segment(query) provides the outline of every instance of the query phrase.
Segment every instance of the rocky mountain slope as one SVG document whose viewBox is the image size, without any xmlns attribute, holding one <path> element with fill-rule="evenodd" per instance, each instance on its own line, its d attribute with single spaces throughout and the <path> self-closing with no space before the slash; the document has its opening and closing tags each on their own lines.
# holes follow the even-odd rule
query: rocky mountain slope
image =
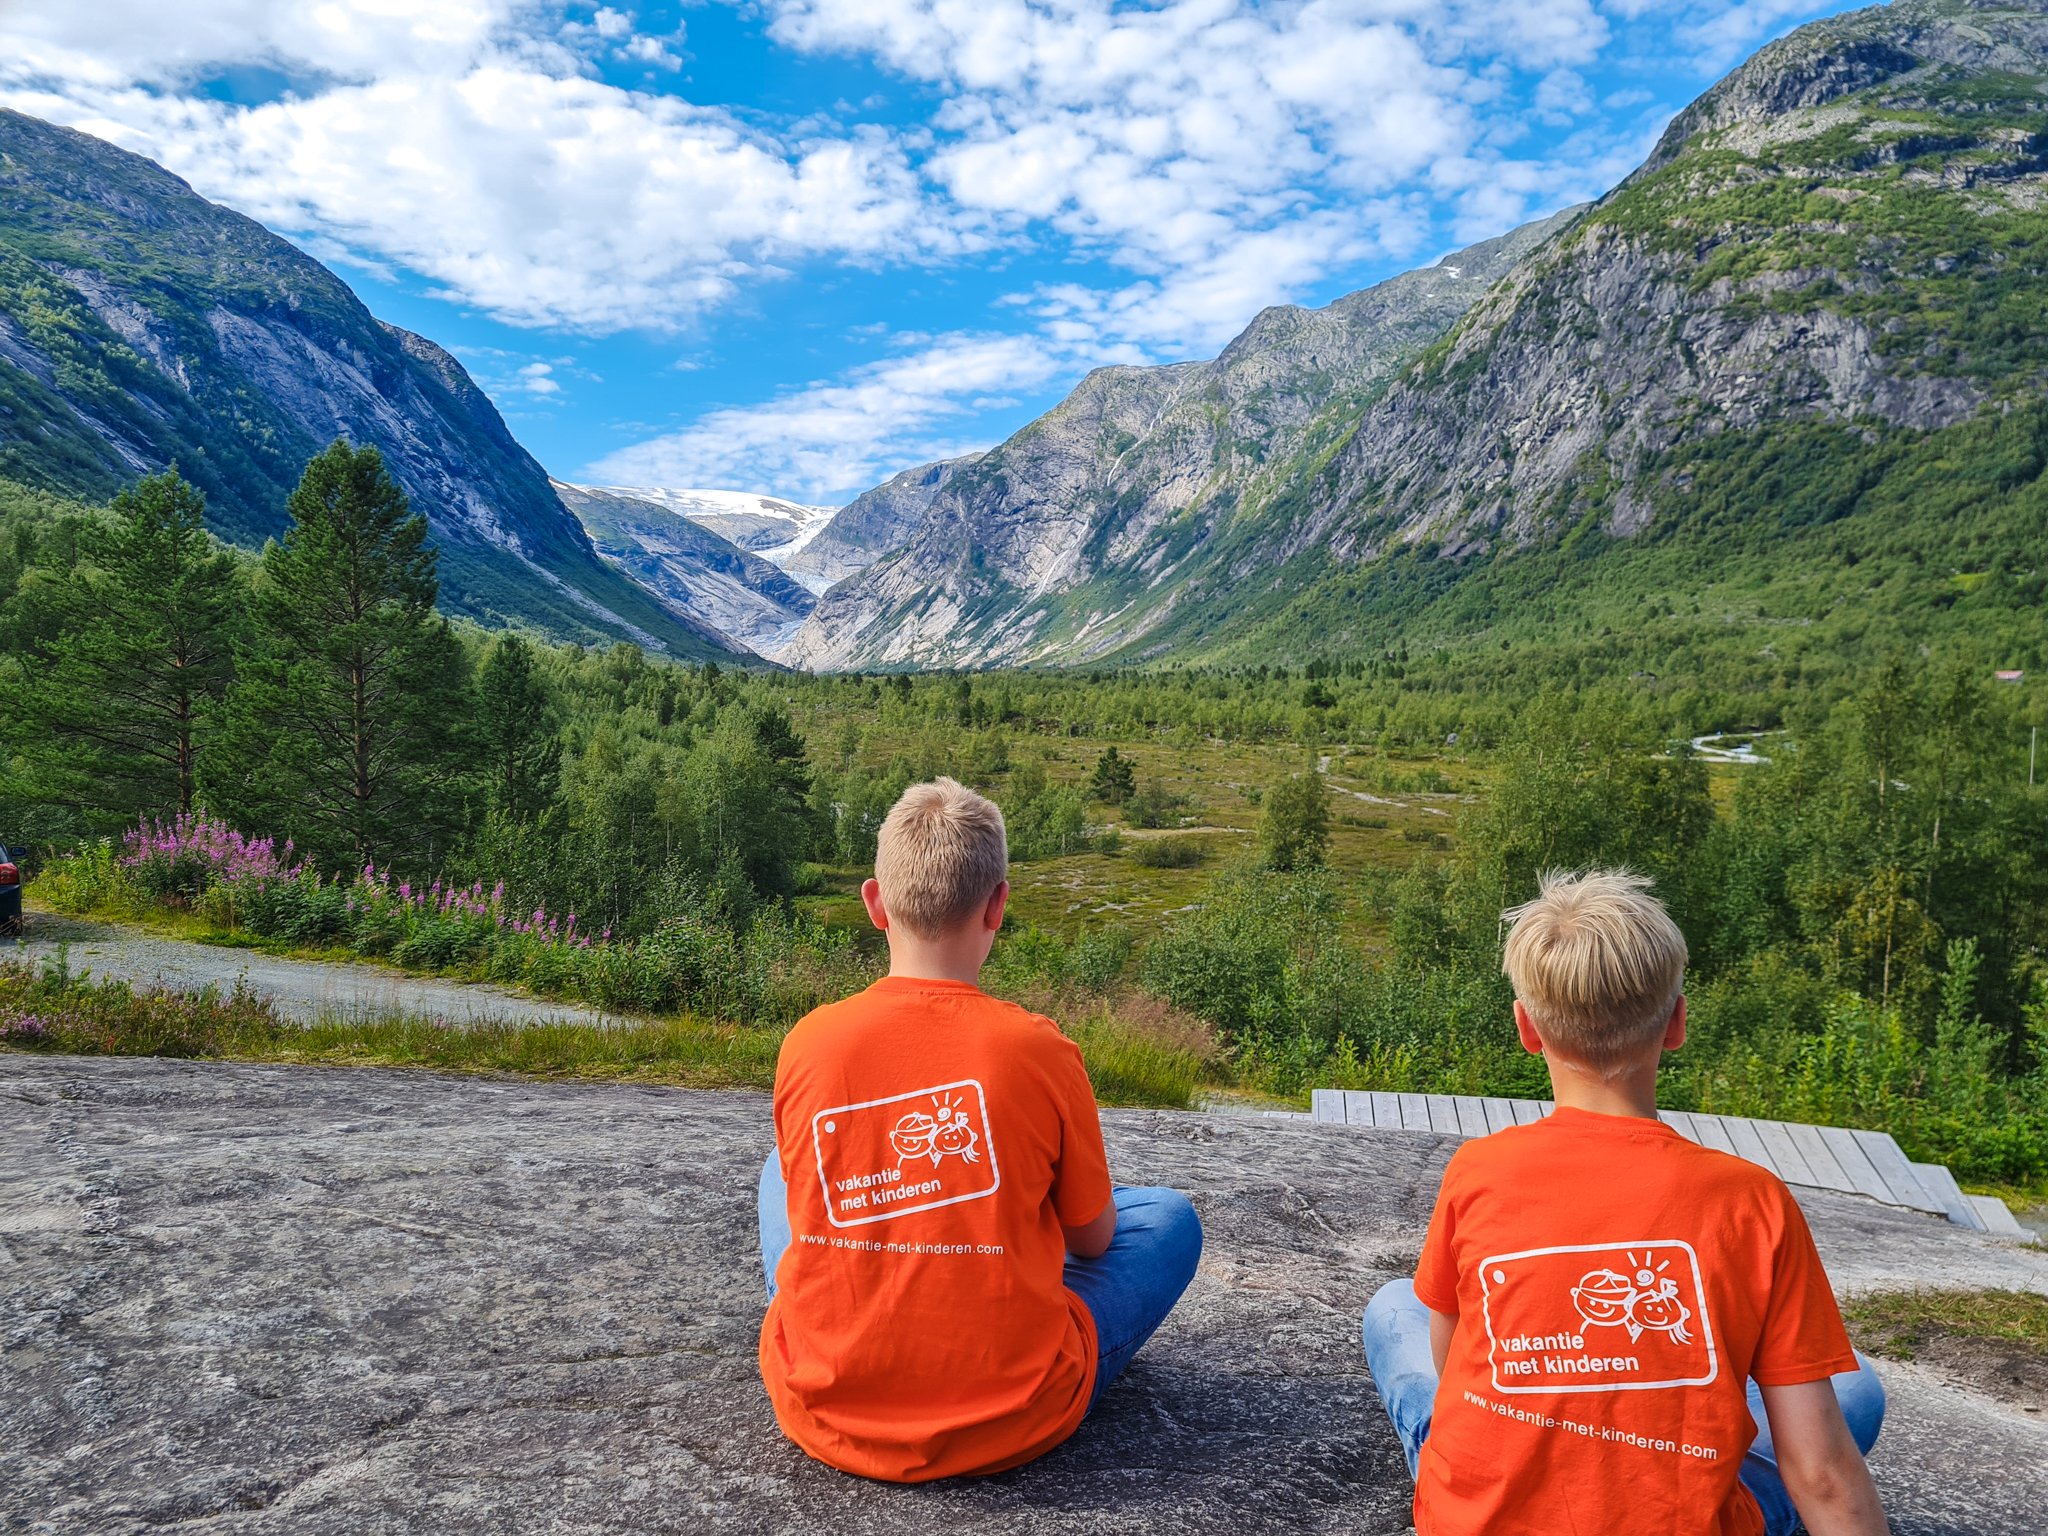
<svg viewBox="0 0 2048 1536">
<path fill-rule="evenodd" d="M 806 505 L 764 494 L 728 490 L 603 486 L 589 489 L 663 508 L 687 518 L 738 547 L 777 562 L 805 546 L 835 515 L 835 507 Z"/>
<path fill-rule="evenodd" d="M 785 570 L 818 594 L 905 545 L 921 524 L 935 497 L 963 470 L 978 462 L 983 455 L 976 454 L 920 466 L 900 473 L 846 505 L 809 540 L 781 561 Z"/>
<path fill-rule="evenodd" d="M 553 489 L 582 524 L 600 553 L 672 607 L 691 613 L 755 652 L 771 651 L 784 642 L 815 606 L 815 595 L 774 564 L 710 530 L 695 517 L 611 491 L 556 482 Z"/>
<path fill-rule="evenodd" d="M 0 112 L 0 477 L 100 500 L 134 478 L 174 462 L 206 492 L 211 523 L 224 538 L 251 545 L 283 529 L 285 500 L 306 459 L 339 435 L 378 446 L 439 543 L 443 608 L 489 623 L 520 623 L 569 639 L 627 638 L 683 655 L 730 654 L 733 645 L 704 622 L 663 604 L 605 562 L 463 367 L 433 342 L 377 320 L 333 273 L 251 220 L 208 202 L 156 164 L 88 136 L 9 111 Z"/>
<path fill-rule="evenodd" d="M 1907 565 L 1978 573 L 1960 593 L 1905 592 L 1912 603 L 2024 602 L 2038 553 L 2048 417 L 2048 0 L 1901 0 L 1810 25 L 1767 47 L 1678 117 L 1646 165 L 1591 209 L 1462 262 L 1473 289 L 1444 334 L 1419 337 L 1415 296 L 1451 286 L 1420 272 L 1332 307 L 1379 303 L 1389 358 L 1349 353 L 1318 366 L 1333 312 L 1269 311 L 1214 364 L 1105 372 L 947 487 L 905 549 L 829 594 L 787 654 L 816 667 L 1157 657 L 1301 658 L 1527 623 L 1580 626 L 1591 603 L 1635 580 L 1702 591 L 1743 561 L 1757 582 L 1824 568 L 1842 579 L 1815 601 L 1823 616 L 1855 598 L 1841 573 L 1879 551 Z"/>
<path fill-rule="evenodd" d="M 1096 369 L 1059 406 L 983 456 L 910 472 L 858 500 L 916 516 L 917 491 L 926 503 L 902 548 L 831 590 L 782 656 L 806 667 L 973 665 L 1086 657 L 1148 626 L 1167 610 L 1186 563 L 1244 503 L 1273 496 L 1301 457 L 1327 451 L 1365 400 L 1404 361 L 1443 333 L 1515 260 L 1573 217 L 1566 213 L 1313 310 L 1281 306 L 1266 310 L 1214 361 Z M 1107 582 L 1120 587 L 1113 608 L 1066 604 L 1063 599 Z"/>
</svg>

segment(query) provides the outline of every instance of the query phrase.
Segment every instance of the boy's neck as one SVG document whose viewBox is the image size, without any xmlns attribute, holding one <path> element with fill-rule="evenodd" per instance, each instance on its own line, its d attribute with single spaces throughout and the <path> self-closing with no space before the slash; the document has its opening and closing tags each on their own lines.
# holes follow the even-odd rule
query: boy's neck
<svg viewBox="0 0 2048 1536">
<path fill-rule="evenodd" d="M 1557 1105 L 1596 1114 L 1657 1119 L 1656 1077 L 1658 1064 L 1654 1058 L 1611 1079 L 1567 1061 L 1561 1061 L 1546 1053 L 1545 1060 Z"/>
<path fill-rule="evenodd" d="M 951 981 L 978 986 L 980 972 L 985 959 L 986 946 L 956 945 L 904 939 L 892 930 L 889 937 L 890 964 L 888 974 L 892 978 Z"/>
</svg>

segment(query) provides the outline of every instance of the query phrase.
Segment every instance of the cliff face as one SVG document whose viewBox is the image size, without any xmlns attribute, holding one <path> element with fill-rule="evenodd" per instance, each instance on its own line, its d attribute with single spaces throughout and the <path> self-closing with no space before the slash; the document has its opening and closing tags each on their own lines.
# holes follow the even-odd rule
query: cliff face
<svg viewBox="0 0 2048 1536">
<path fill-rule="evenodd" d="M 785 570 L 815 593 L 821 593 L 905 545 L 922 522 L 934 499 L 961 471 L 973 465 L 983 456 L 976 454 L 906 469 L 840 509 L 825 527 L 782 562 Z"/>
<path fill-rule="evenodd" d="M 1408 589 L 1442 592 L 1585 528 L 1613 540 L 1687 525 L 1700 466 L 1816 430 L 1900 443 L 2042 399 L 2048 360 L 2048 1 L 1904 0 L 1811 25 L 1764 49 L 1677 118 L 1645 166 L 1597 204 L 1316 311 L 1269 310 L 1214 363 L 1091 375 L 1069 400 L 946 486 L 905 548 L 827 595 L 789 653 L 815 666 L 916 665 L 1295 653 L 1360 643 L 1368 617 L 1345 606 L 1387 560 L 1420 558 Z M 1771 482 L 1740 484 L 1717 515 L 1758 524 L 1788 516 Z M 1843 487 L 1838 516 L 1868 485 Z"/>
<path fill-rule="evenodd" d="M 1703 440 L 1821 421 L 1924 433 L 1955 425 L 2010 390 L 2038 388 L 2048 351 L 2017 332 L 2019 291 L 2037 284 L 2048 109 L 2048 20 L 2037 9 L 1907 1 L 1815 25 L 1767 49 L 1678 118 L 1646 166 L 1494 290 L 1368 410 L 1282 549 L 1323 545 L 1344 561 L 1371 557 L 1395 542 L 1433 541 L 1450 557 L 1539 540 L 1595 515 L 1606 532 L 1630 536 L 1684 501 L 1685 475 L 1672 456 Z"/>
<path fill-rule="evenodd" d="M 900 549 L 832 589 L 782 656 L 809 667 L 969 665 L 1087 657 L 1129 642 L 1170 616 L 1190 558 L 1248 507 L 1281 492 L 1295 463 L 1330 449 L 1351 416 L 1406 358 L 1442 333 L 1519 256 L 1573 216 L 1566 213 L 1314 310 L 1280 306 L 1264 312 L 1215 360 L 1151 368 L 1109 367 L 1090 374 L 1062 404 L 986 455 L 956 464 L 932 490 L 914 531 Z M 852 506 L 898 487 L 902 476 Z"/>
<path fill-rule="evenodd" d="M 556 482 L 553 488 L 581 523 L 602 555 L 671 606 L 698 616 L 724 634 L 755 652 L 770 652 L 790 635 L 815 606 L 815 595 L 773 564 L 674 509 L 605 490 Z"/>
<path fill-rule="evenodd" d="M 599 559 L 582 529 L 459 363 L 431 341 L 376 320 L 333 273 L 249 219 L 208 202 L 154 163 L 79 133 L 0 110 L 0 390 L 0 475 L 91 499 L 173 462 L 206 493 L 215 531 L 236 542 L 256 544 L 285 526 L 284 502 L 307 457 L 338 436 L 378 447 L 440 545 L 444 608 L 488 622 L 521 622 L 570 639 L 628 638 L 687 654 L 725 653 L 732 647 L 705 624 L 656 600 Z"/>
</svg>

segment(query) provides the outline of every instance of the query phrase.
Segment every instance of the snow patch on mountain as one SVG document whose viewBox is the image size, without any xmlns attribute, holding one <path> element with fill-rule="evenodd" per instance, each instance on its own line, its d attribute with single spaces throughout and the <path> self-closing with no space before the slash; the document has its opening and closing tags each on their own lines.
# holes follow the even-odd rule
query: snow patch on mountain
<svg viewBox="0 0 2048 1536">
<path fill-rule="evenodd" d="M 809 505 L 762 493 L 723 489 L 599 486 L 588 489 L 668 509 L 779 566 L 805 547 L 835 515 L 837 507 Z"/>
</svg>

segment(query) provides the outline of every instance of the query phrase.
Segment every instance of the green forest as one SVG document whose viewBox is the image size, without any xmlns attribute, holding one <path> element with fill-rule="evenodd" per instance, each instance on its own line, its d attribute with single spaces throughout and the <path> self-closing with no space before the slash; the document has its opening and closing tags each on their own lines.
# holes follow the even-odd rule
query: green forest
<svg viewBox="0 0 2048 1536">
<path fill-rule="evenodd" d="M 854 898 L 884 812 L 909 782 L 947 772 L 997 798 L 1010 825 L 1016 902 L 988 974 L 993 989 L 1053 1015 L 1080 1041 L 1105 1100 L 1184 1105 L 1204 1094 L 1299 1102 L 1318 1085 L 1542 1096 L 1542 1064 L 1516 1044 L 1499 964 L 1499 918 L 1548 869 L 1620 864 L 1651 875 L 1690 939 L 1693 1037 L 1668 1074 L 1672 1107 L 1881 1128 L 1981 1187 L 2048 1184 L 2048 788 L 2033 747 L 2048 706 L 2037 675 L 2002 681 L 1968 639 L 1929 644 L 1915 616 L 1881 616 L 1759 689 L 1756 657 L 1717 643 L 1652 673 L 1607 634 L 1476 648 L 1395 638 L 1294 664 L 823 677 L 671 661 L 623 644 L 600 650 L 476 628 L 438 613 L 436 551 L 375 450 L 336 443 L 305 466 L 283 535 L 250 554 L 207 534 L 203 494 L 173 468 L 93 508 L 0 483 L 0 842 L 26 854 L 31 910 L 117 918 L 228 942 L 361 957 L 590 1001 L 641 1021 L 600 1043 L 408 1042 L 403 1058 L 759 1083 L 772 1068 L 774 1039 L 809 1007 L 866 983 L 882 962 Z M 398 1036 L 270 1029 L 239 1003 L 178 1019 L 18 965 L 0 968 L 0 1027 L 15 1048 L 393 1052 Z M 1651 546 L 1607 599 L 1676 637 L 1703 621 Z"/>
</svg>

